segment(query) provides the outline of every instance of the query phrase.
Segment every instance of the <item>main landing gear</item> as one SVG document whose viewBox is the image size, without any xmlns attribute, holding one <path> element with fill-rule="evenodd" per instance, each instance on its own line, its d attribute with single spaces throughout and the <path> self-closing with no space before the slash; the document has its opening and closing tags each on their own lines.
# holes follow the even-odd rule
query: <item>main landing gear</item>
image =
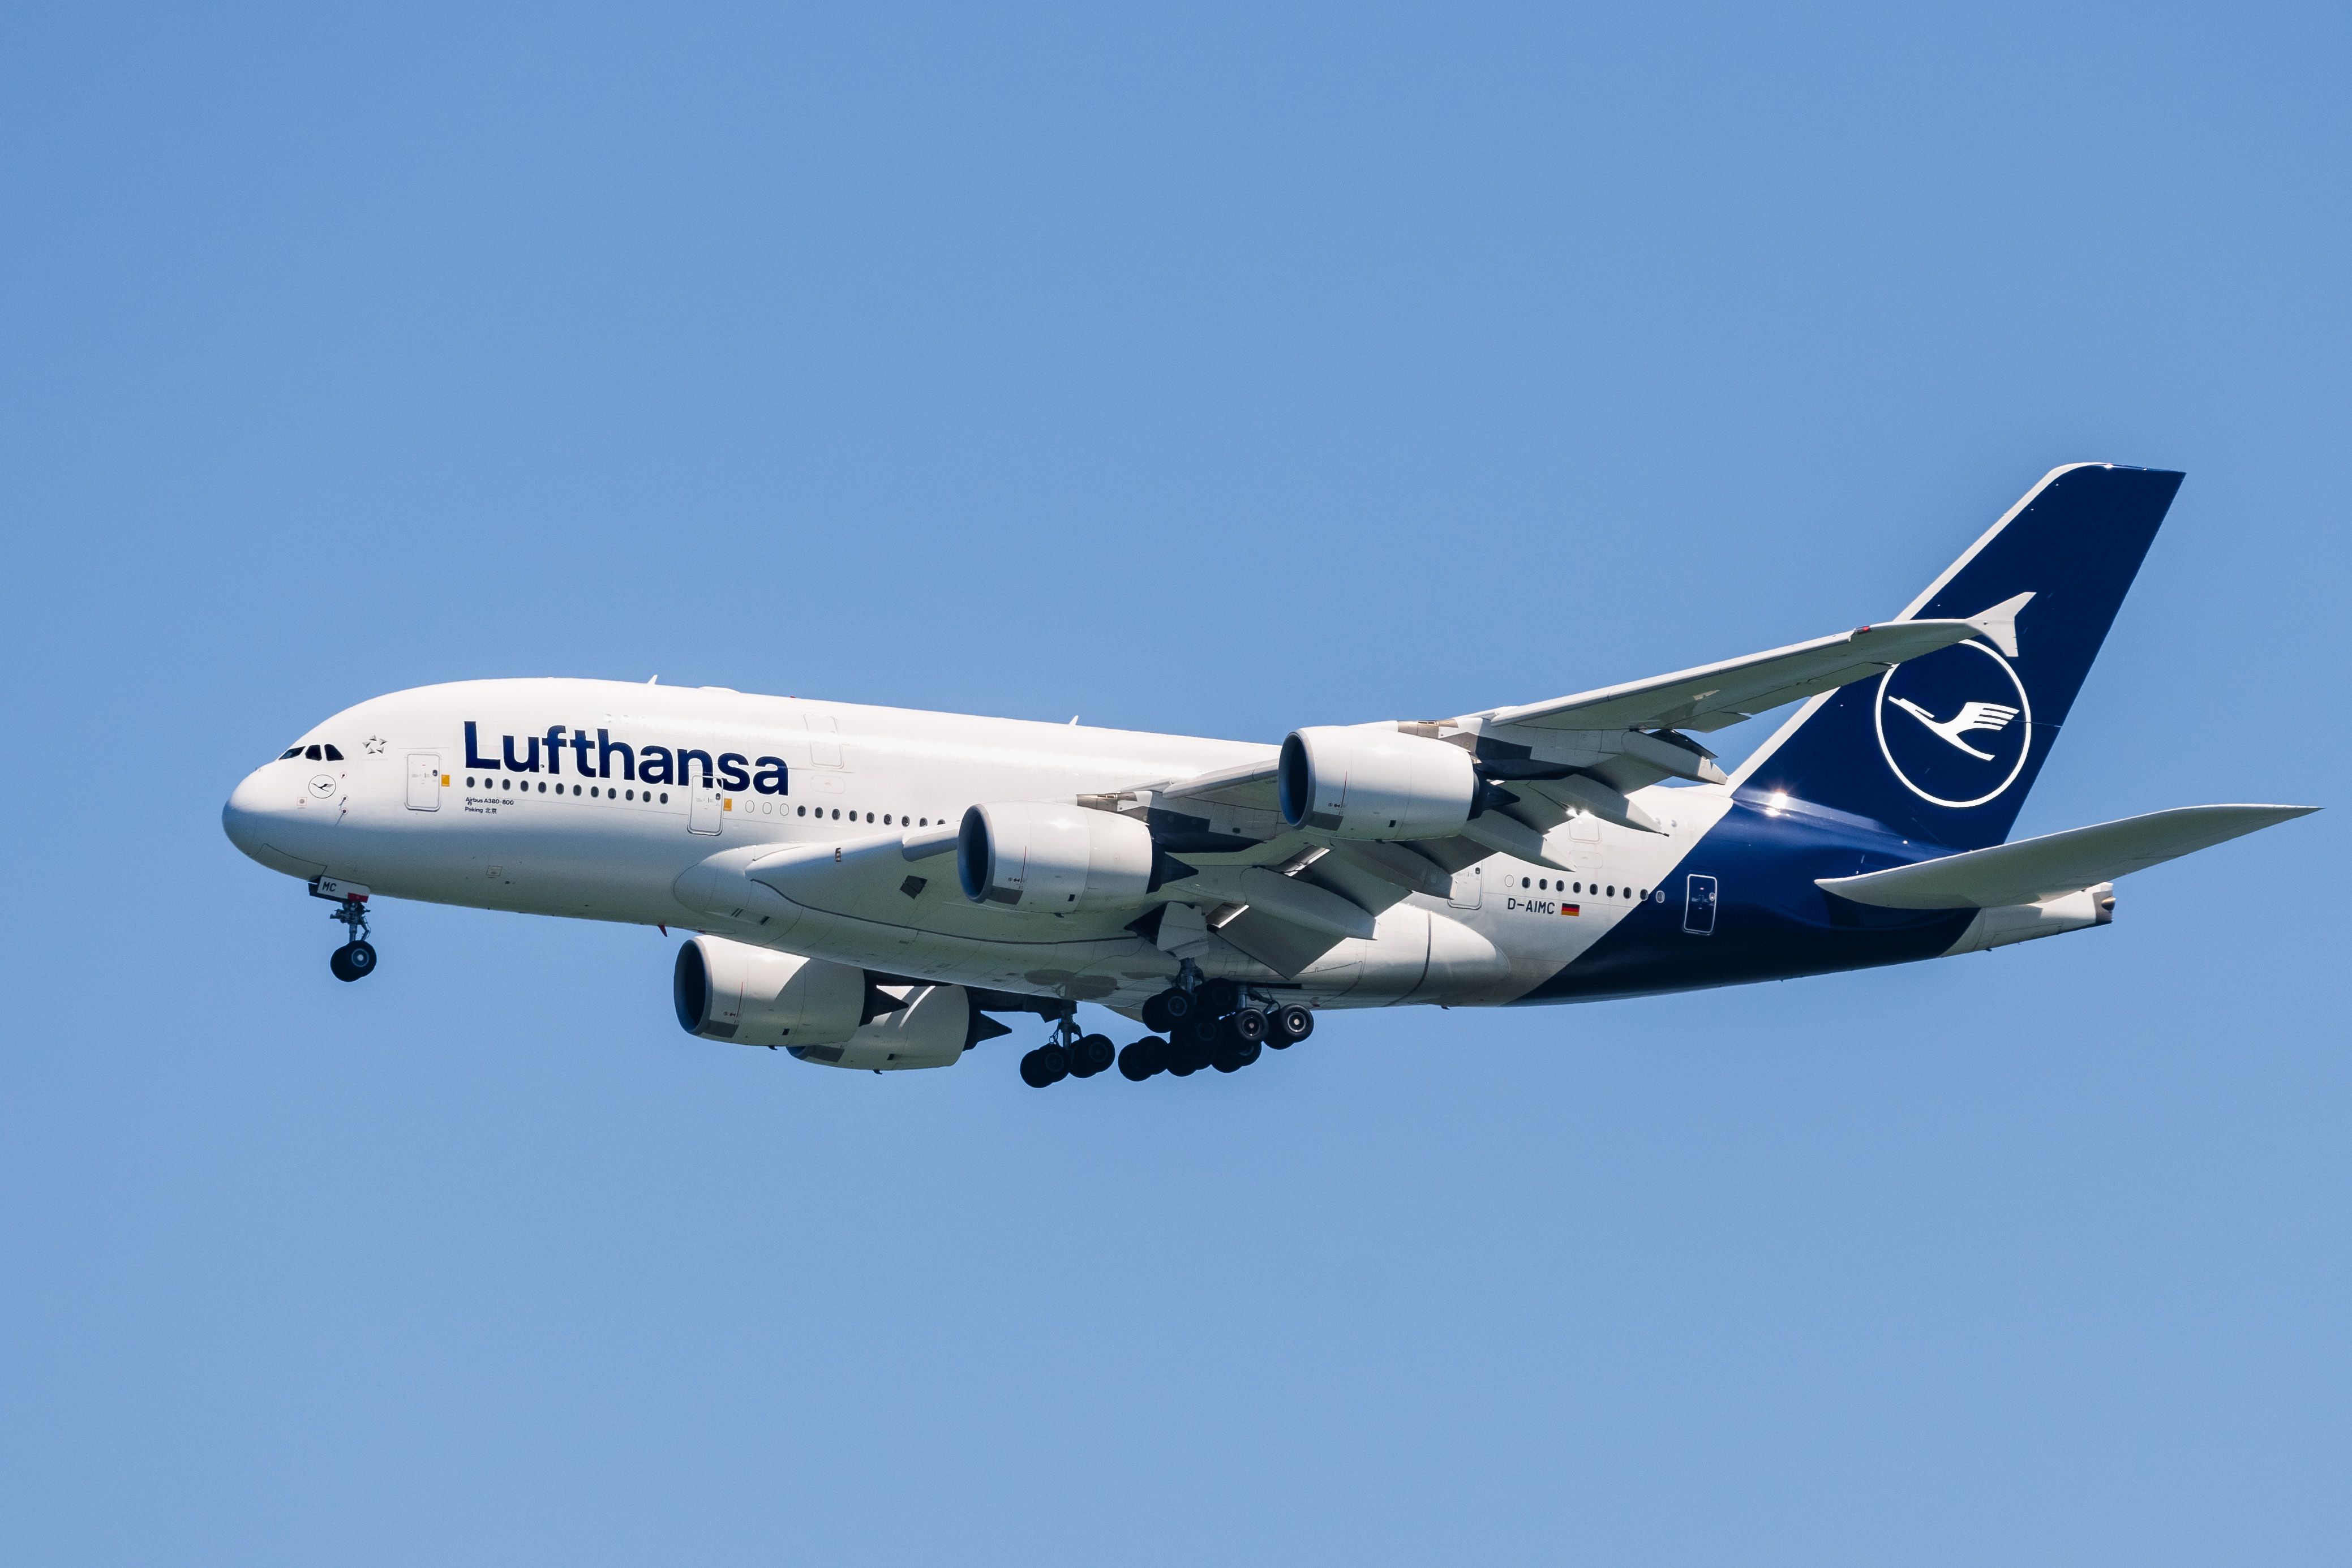
<svg viewBox="0 0 2352 1568">
<path fill-rule="evenodd" d="M 331 918 L 345 926 L 349 939 L 331 956 L 330 969 L 338 979 L 347 982 L 355 981 L 374 972 L 377 961 L 376 951 L 366 938 L 370 932 L 365 909 L 367 892 L 322 878 L 311 884 L 312 894 L 333 902 Z"/>
<path fill-rule="evenodd" d="M 1090 1078 L 1112 1066 L 1118 1052 L 1111 1039 L 1099 1033 L 1080 1035 L 1076 1023 L 1074 1005 L 1055 1023 L 1054 1038 L 1046 1044 L 1026 1053 L 1021 1060 L 1019 1071 L 1024 1082 L 1034 1088 L 1048 1087 L 1066 1077 Z"/>
<path fill-rule="evenodd" d="M 1265 1048 L 1282 1050 L 1307 1038 L 1315 1029 L 1313 1009 L 1298 1003 L 1269 1005 L 1270 999 L 1225 980 L 1201 981 L 1188 962 L 1178 984 L 1152 998 L 1141 1009 L 1145 1023 L 1160 1033 L 1135 1041 L 1115 1055 L 1120 1075 L 1139 1082 L 1163 1071 L 1181 1078 L 1209 1067 L 1228 1074 L 1255 1063 Z M 1022 1060 L 1022 1077 L 1034 1087 L 1045 1087 L 1066 1076 L 1090 1076 L 1111 1064 L 1110 1041 L 1100 1034 L 1076 1039 L 1076 1024 L 1066 1014 L 1058 1026 L 1056 1041 L 1034 1051 Z"/>
</svg>

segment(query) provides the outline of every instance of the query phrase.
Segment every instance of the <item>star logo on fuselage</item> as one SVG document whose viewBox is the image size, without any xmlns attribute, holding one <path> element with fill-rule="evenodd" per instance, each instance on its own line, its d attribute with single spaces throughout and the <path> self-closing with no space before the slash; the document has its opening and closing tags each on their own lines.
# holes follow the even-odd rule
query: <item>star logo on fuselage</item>
<svg viewBox="0 0 2352 1568">
<path fill-rule="evenodd" d="M 388 744 L 384 737 L 371 736 L 363 743 L 366 753 L 372 756 L 383 755 Z"/>
</svg>

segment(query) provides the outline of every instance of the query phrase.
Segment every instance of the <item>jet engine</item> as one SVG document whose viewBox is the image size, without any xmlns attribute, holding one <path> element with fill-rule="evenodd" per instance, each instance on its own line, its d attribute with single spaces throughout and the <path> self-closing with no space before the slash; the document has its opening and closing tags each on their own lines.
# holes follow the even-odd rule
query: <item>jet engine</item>
<svg viewBox="0 0 2352 1568">
<path fill-rule="evenodd" d="M 903 1005 L 877 1016 L 840 1045 L 795 1045 L 788 1048 L 796 1060 L 852 1070 L 892 1071 L 952 1066 L 977 1038 L 1009 1032 L 973 1008 L 969 991 L 958 985 L 936 985 L 888 988 Z"/>
<path fill-rule="evenodd" d="M 674 969 L 674 1000 L 680 1025 L 698 1037 L 782 1048 L 802 1061 L 859 1070 L 892 1071 L 952 1065 L 971 1044 L 1008 1031 L 979 1010 L 966 988 L 955 985 L 880 984 L 860 967 L 769 950 L 705 935 L 682 946 Z"/>
<path fill-rule="evenodd" d="M 962 889 L 971 902 L 1032 912 L 1060 913 L 1139 906 L 1153 884 L 1155 852 L 1149 828 L 1134 819 L 1069 804 L 1015 802 L 973 806 L 963 814 L 956 858 Z"/>
<path fill-rule="evenodd" d="M 1318 727 L 1295 730 L 1283 743 L 1277 768 L 1277 797 L 1282 818 L 1291 829 L 1311 828 L 1341 839 L 1403 841 L 1444 837 L 1458 832 L 1476 807 L 1481 784 L 1469 752 L 1448 743 L 1380 727 Z"/>
<path fill-rule="evenodd" d="M 777 952 L 705 935 L 682 946 L 674 968 L 674 1001 L 680 1026 L 698 1037 L 765 1046 L 832 1046 L 846 1042 L 866 1019 L 868 982 L 862 968 Z"/>
</svg>

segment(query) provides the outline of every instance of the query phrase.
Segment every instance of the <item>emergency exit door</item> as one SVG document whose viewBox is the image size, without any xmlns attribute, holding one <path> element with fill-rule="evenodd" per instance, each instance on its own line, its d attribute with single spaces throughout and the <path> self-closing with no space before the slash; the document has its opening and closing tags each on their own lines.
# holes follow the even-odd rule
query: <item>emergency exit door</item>
<svg viewBox="0 0 2352 1568">
<path fill-rule="evenodd" d="M 1717 879 L 1711 875 L 1692 874 L 1687 877 L 1684 930 L 1688 934 L 1711 935 L 1715 927 L 1718 898 Z"/>
<path fill-rule="evenodd" d="M 695 834 L 714 835 L 720 833 L 724 810 L 724 802 L 717 787 L 712 782 L 705 781 L 690 786 L 688 831 Z"/>
</svg>

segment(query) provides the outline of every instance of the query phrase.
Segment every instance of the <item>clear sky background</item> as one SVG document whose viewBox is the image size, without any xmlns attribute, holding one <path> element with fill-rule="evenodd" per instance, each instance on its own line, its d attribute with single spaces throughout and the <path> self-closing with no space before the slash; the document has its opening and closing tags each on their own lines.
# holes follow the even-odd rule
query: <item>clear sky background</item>
<svg viewBox="0 0 2352 1568">
<path fill-rule="evenodd" d="M 9 812 L 0 1097 L 0 1558 L 26 1563 L 2340 1563 L 2352 1529 L 2352 1090 L 2345 1029 L 2348 133 L 2344 7 L 1517 8 L 614 9 L 17 6 L 0 27 L 0 441 Z M 1023 1033 L 940 1073 L 840 1074 L 681 1034 L 661 934 L 386 903 L 376 978 L 335 983 L 324 908 L 230 848 L 216 816 L 236 779 L 330 712 L 381 691 L 473 675 L 586 674 L 1236 737 L 1529 700 L 1820 634 L 1894 612 L 2051 465 L 2082 458 L 2183 467 L 2190 475 L 2019 831 L 2204 800 L 2305 800 L 2333 810 L 2125 883 L 2115 927 L 1945 964 L 1640 1002 L 1533 1010 L 1347 1015 L 1242 1075 L 1021 1086 Z"/>
</svg>

